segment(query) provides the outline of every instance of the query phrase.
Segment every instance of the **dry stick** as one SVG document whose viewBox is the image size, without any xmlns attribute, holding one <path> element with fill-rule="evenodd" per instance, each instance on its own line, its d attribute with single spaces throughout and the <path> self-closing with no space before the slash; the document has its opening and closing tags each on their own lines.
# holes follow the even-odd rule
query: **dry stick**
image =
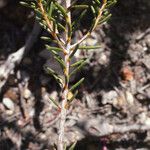
<svg viewBox="0 0 150 150">
<path fill-rule="evenodd" d="M 96 131 L 93 135 L 90 131 L 90 128 L 86 128 L 85 126 L 87 132 L 91 134 L 89 135 L 100 136 L 98 137 L 108 136 L 112 134 L 119 133 L 121 134 L 129 132 L 142 131 L 146 131 L 150 130 L 150 125 L 146 124 L 134 123 L 136 124 L 128 125 L 119 125 L 115 124 L 117 125 L 113 124 L 113 125 L 108 123 L 104 123 L 100 125 L 99 126 L 97 130 L 94 126 L 94 128 L 95 128 L 97 132 Z M 92 127 L 91 128 L 92 130 Z"/>
<path fill-rule="evenodd" d="M 35 21 L 33 29 L 27 40 L 25 44 L 25 46 L 24 46 L 15 52 L 9 55 L 9 56 L 3 65 L 0 66 L 0 91 L 0 93 L 3 86 L 4 86 L 11 72 L 13 71 L 17 64 L 19 64 L 24 56 L 24 55 L 28 53 L 37 39 L 38 36 L 41 30 L 41 29 L 38 23 Z"/>
</svg>

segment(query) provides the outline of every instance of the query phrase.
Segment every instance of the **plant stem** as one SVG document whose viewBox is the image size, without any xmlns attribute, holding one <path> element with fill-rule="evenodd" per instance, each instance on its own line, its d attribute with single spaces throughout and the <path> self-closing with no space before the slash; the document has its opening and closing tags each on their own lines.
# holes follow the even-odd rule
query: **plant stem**
<svg viewBox="0 0 150 150">
<path fill-rule="evenodd" d="M 67 113 L 67 109 L 65 108 L 67 103 L 67 99 L 69 90 L 68 88 L 69 82 L 69 73 L 70 63 L 69 59 L 70 53 L 70 44 L 68 44 L 66 48 L 66 52 L 64 60 L 66 67 L 64 71 L 65 81 L 64 88 L 62 94 L 62 102 L 61 109 L 60 124 L 59 134 L 58 141 L 58 150 L 63 150 L 64 148 L 64 143 L 65 145 L 64 141 L 65 125 Z"/>
</svg>

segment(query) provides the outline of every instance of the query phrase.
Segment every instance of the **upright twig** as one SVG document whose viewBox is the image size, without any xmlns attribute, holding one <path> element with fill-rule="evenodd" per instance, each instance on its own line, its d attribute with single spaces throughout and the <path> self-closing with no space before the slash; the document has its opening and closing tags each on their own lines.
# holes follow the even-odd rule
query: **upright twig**
<svg viewBox="0 0 150 150">
<path fill-rule="evenodd" d="M 70 29 L 71 31 L 71 13 L 68 11 L 66 18 L 67 24 L 66 41 L 65 46 L 66 44 L 66 50 L 64 54 L 64 60 L 65 66 L 64 71 L 65 81 L 62 93 L 62 101 L 61 110 L 60 123 L 60 127 L 58 141 L 58 150 L 63 150 L 64 148 L 65 141 L 64 140 L 65 126 L 67 110 L 66 107 L 67 103 L 67 99 L 69 90 L 68 87 L 69 89 L 69 76 L 70 62 L 70 58 L 69 58 L 71 50 L 70 48 L 71 36 Z M 66 8 L 69 8 L 71 5 L 71 0 L 67 0 L 66 3 Z"/>
<path fill-rule="evenodd" d="M 72 58 L 78 49 L 80 49 L 80 44 L 93 32 L 98 25 L 103 23 L 107 21 L 110 16 L 110 12 L 107 12 L 107 8 L 113 4 L 116 0 L 94 0 L 86 1 L 83 5 L 83 1 L 81 4 L 76 3 L 77 1 L 72 2 L 71 0 L 66 0 L 62 6 L 59 1 L 55 0 L 47 0 L 49 1 L 42 0 L 34 1 L 27 3 L 22 3 L 34 9 L 37 14 L 37 18 L 42 26 L 49 32 L 53 39 L 51 39 L 48 37 L 43 37 L 44 40 L 48 41 L 52 41 L 56 43 L 58 47 L 53 47 L 46 45 L 47 49 L 50 50 L 60 65 L 63 71 L 63 78 L 53 70 L 51 68 L 47 68 L 49 73 L 54 77 L 59 84 L 61 88 L 61 102 L 59 103 L 52 98 L 50 98 L 51 102 L 55 105 L 60 112 L 59 134 L 57 148 L 59 150 L 64 150 L 65 140 L 65 128 L 66 118 L 69 106 L 76 96 L 78 92 L 76 89 L 84 80 L 84 78 L 81 79 L 71 87 L 69 84 L 71 76 L 81 69 L 86 62 L 86 59 L 83 59 L 72 64 L 70 63 Z M 75 32 L 76 28 L 80 23 L 80 20 L 83 18 L 87 11 L 91 12 L 93 17 L 90 28 L 88 29 L 86 33 L 81 39 L 74 43 L 73 36 Z M 78 18 L 72 19 L 72 9 L 81 12 Z M 89 46 L 81 47 L 81 49 L 89 49 Z M 99 48 L 99 46 L 92 46 L 92 48 Z M 62 31 L 65 36 L 61 36 Z M 74 69 L 71 73 L 70 68 Z M 73 146 L 69 149 L 73 149 L 74 145 Z"/>
</svg>

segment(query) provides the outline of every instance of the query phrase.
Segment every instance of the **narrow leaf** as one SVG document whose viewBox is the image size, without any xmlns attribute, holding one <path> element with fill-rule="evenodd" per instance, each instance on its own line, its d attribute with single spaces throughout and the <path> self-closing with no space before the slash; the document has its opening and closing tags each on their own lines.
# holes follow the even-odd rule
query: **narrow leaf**
<svg viewBox="0 0 150 150">
<path fill-rule="evenodd" d="M 81 60 L 80 60 L 72 64 L 71 67 L 75 67 L 79 65 L 87 59 L 83 59 Z"/>
<path fill-rule="evenodd" d="M 91 9 L 94 16 L 96 16 L 96 12 L 93 6 L 91 6 Z"/>
<path fill-rule="evenodd" d="M 101 46 L 80 46 L 79 49 L 82 50 L 86 50 L 97 49 L 101 48 Z"/>
<path fill-rule="evenodd" d="M 49 17 L 52 17 L 53 7 L 53 0 L 50 5 L 49 11 L 48 14 Z"/>
<path fill-rule="evenodd" d="M 117 3 L 117 0 L 113 0 L 108 2 L 107 3 L 106 8 L 108 8 L 112 6 Z"/>
<path fill-rule="evenodd" d="M 101 24 L 108 21 L 112 15 L 110 14 L 106 16 L 98 22 L 100 23 L 98 24 Z"/>
<path fill-rule="evenodd" d="M 44 68 L 46 72 L 54 77 L 54 78 L 61 87 L 63 87 L 63 80 L 55 71 L 50 68 L 45 66 Z"/>
<path fill-rule="evenodd" d="M 57 41 L 52 39 L 53 38 L 45 37 L 47 36 L 42 36 L 41 39 L 47 41 L 45 42 L 50 42 L 57 43 Z M 49 45 L 48 44 L 48 46 L 49 46 Z"/>
<path fill-rule="evenodd" d="M 86 60 L 84 61 L 75 69 L 70 73 L 70 77 L 71 76 L 77 72 L 82 69 L 82 67 L 86 64 Z"/>
<path fill-rule="evenodd" d="M 67 12 L 66 11 L 63 7 L 63 5 L 62 7 L 59 3 L 55 2 L 55 4 L 59 11 L 66 17 L 67 16 Z"/>
<path fill-rule="evenodd" d="M 81 79 L 75 84 L 71 87 L 70 91 L 72 91 L 78 87 L 84 80 L 84 78 Z"/>
<path fill-rule="evenodd" d="M 74 142 L 69 149 L 70 150 L 74 150 L 75 147 L 77 142 Z"/>
<path fill-rule="evenodd" d="M 26 7 L 31 7 L 31 5 L 26 2 L 21 1 L 20 4 Z"/>
<path fill-rule="evenodd" d="M 49 97 L 50 102 L 52 102 L 54 106 L 55 106 L 60 109 L 60 107 L 58 103 L 55 101 L 57 100 L 55 100 L 51 97 Z"/>
<path fill-rule="evenodd" d="M 86 9 L 90 7 L 87 5 L 75 5 L 70 8 L 84 9 Z"/>
<path fill-rule="evenodd" d="M 63 70 L 65 68 L 65 64 L 63 60 L 58 56 L 54 56 L 54 57 L 60 65 L 62 68 Z"/>
<path fill-rule="evenodd" d="M 95 0 L 95 2 L 99 5 L 102 3 L 98 0 Z"/>
<path fill-rule="evenodd" d="M 78 18 L 77 16 L 77 18 L 72 24 L 73 30 L 76 30 L 80 21 L 85 15 L 87 11 L 88 10 L 84 10 L 80 15 Z"/>
<path fill-rule="evenodd" d="M 69 57 L 71 59 L 77 51 L 79 46 L 78 44 L 72 51 L 72 52 Z"/>
<path fill-rule="evenodd" d="M 45 45 L 48 50 L 52 51 L 61 52 L 63 50 L 60 48 L 56 47 L 52 47 L 46 44 L 47 45 Z"/>
</svg>

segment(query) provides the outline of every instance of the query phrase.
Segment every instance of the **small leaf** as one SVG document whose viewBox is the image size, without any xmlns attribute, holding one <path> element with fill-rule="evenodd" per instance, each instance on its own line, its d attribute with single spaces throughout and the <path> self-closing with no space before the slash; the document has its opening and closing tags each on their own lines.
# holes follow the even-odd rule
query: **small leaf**
<svg viewBox="0 0 150 150">
<path fill-rule="evenodd" d="M 74 142 L 69 149 L 70 150 L 74 150 L 75 147 L 77 142 Z"/>
<path fill-rule="evenodd" d="M 54 57 L 60 65 L 62 68 L 63 69 L 66 67 L 64 61 L 60 58 L 62 57 L 58 56 L 55 55 Z"/>
<path fill-rule="evenodd" d="M 57 43 L 57 41 L 52 39 L 53 38 L 45 37 L 47 36 L 42 36 L 41 39 L 47 41 L 45 42 L 50 42 Z M 49 46 L 49 45 L 48 44 L 48 46 Z"/>
<path fill-rule="evenodd" d="M 84 78 L 81 79 L 75 84 L 71 87 L 70 91 L 72 91 L 78 87 L 84 80 Z"/>
<path fill-rule="evenodd" d="M 79 46 L 78 44 L 72 51 L 72 52 L 69 57 L 71 59 L 77 51 Z"/>
<path fill-rule="evenodd" d="M 94 7 L 92 6 L 91 5 L 91 9 L 94 16 L 96 16 L 96 12 Z"/>
<path fill-rule="evenodd" d="M 85 50 L 98 49 L 102 47 L 100 46 L 81 46 L 77 49 Z"/>
<path fill-rule="evenodd" d="M 54 77 L 54 78 L 61 87 L 63 87 L 63 80 L 55 71 L 48 67 L 44 66 L 45 71 Z"/>
<path fill-rule="evenodd" d="M 98 0 L 95 0 L 95 2 L 99 5 L 102 3 Z"/>
<path fill-rule="evenodd" d="M 80 15 L 81 16 L 77 17 L 77 19 L 72 23 L 73 31 L 77 29 L 78 26 L 80 21 L 85 15 L 87 11 L 88 10 L 84 10 Z"/>
<path fill-rule="evenodd" d="M 65 142 L 64 146 L 64 150 L 67 150 L 67 144 Z"/>
<path fill-rule="evenodd" d="M 20 4 L 26 7 L 31 7 L 31 5 L 29 3 L 21 1 Z"/>
<path fill-rule="evenodd" d="M 80 70 L 81 70 L 82 67 L 86 64 L 86 60 L 84 61 L 75 69 L 71 72 L 69 76 L 71 76 Z"/>
<path fill-rule="evenodd" d="M 63 6 L 62 7 L 59 3 L 55 2 L 55 4 L 58 9 L 63 15 L 63 16 L 67 17 L 67 13 Z"/>
<path fill-rule="evenodd" d="M 118 2 L 116 1 L 118 0 L 111 0 L 113 1 L 108 1 L 106 7 L 107 8 L 111 7 Z"/>
<path fill-rule="evenodd" d="M 57 100 L 55 100 L 51 97 L 49 97 L 50 102 L 52 102 L 54 106 L 56 106 L 59 110 L 60 108 L 60 107 L 58 103 L 55 101 Z"/>
<path fill-rule="evenodd" d="M 110 14 L 108 14 L 108 15 L 101 19 L 100 18 L 99 24 L 101 24 L 108 21 L 112 15 Z"/>
<path fill-rule="evenodd" d="M 50 46 L 46 44 L 47 45 L 45 45 L 48 50 L 52 51 L 61 52 L 63 50 L 61 48 L 55 47 Z"/>
<path fill-rule="evenodd" d="M 48 15 L 51 19 L 52 15 L 53 9 L 54 8 L 53 4 L 53 0 L 50 5 L 49 12 L 48 11 Z"/>
<path fill-rule="evenodd" d="M 74 67 L 75 67 L 79 65 L 87 59 L 85 58 L 86 59 L 81 59 L 81 60 L 76 62 L 69 66 Z"/>
<path fill-rule="evenodd" d="M 79 9 L 86 9 L 90 7 L 87 5 L 74 5 L 70 8 Z"/>
</svg>

